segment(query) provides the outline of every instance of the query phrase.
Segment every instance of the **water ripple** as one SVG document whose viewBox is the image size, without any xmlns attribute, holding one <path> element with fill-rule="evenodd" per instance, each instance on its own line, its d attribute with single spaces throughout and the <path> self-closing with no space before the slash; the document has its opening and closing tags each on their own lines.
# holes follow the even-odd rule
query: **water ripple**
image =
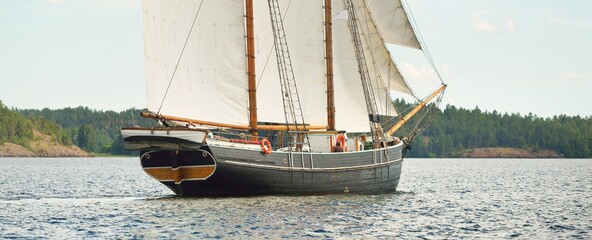
<svg viewBox="0 0 592 240">
<path fill-rule="evenodd" d="M 357 239 L 378 238 L 382 239 L 403 238 L 437 239 L 442 238 L 519 238 L 592 239 L 592 180 L 589 176 L 592 171 L 592 160 L 538 159 L 410 159 L 405 161 L 399 191 L 393 194 L 375 195 L 275 196 L 225 198 L 179 198 L 144 174 L 140 168 L 136 158 L 98 158 L 94 159 L 0 159 L 0 238 L 255 238 L 350 238 Z"/>
</svg>

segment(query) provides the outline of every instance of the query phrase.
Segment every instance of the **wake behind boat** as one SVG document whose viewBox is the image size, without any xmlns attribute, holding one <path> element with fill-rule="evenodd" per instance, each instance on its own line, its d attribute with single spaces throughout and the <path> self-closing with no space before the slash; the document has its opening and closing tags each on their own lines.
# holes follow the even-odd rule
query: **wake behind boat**
<svg viewBox="0 0 592 240">
<path fill-rule="evenodd" d="M 405 149 L 422 128 L 416 128 L 403 137 L 397 131 L 417 113 L 426 111 L 426 105 L 434 99 L 440 100 L 446 84 L 425 98 L 417 98 L 399 71 L 387 47 L 387 43 L 422 49 L 401 1 L 383 0 L 292 1 L 284 0 L 254 1 L 250 0 L 208 1 L 183 1 L 143 0 L 148 100 L 148 110 L 142 116 L 155 119 L 158 125 L 148 128 L 135 127 L 122 129 L 125 149 L 141 152 L 141 165 L 148 174 L 181 196 L 210 195 L 296 194 L 377 193 L 394 192 L 399 182 Z M 392 96 L 406 94 L 417 99 L 417 106 L 402 115 L 394 106 Z M 423 121 L 415 121 L 417 127 Z"/>
</svg>

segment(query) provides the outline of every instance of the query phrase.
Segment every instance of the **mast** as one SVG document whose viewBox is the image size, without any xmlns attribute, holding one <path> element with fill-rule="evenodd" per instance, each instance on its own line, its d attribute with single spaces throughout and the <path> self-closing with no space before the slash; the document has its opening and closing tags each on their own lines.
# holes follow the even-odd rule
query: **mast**
<svg viewBox="0 0 592 240">
<path fill-rule="evenodd" d="M 258 136 L 257 113 L 256 83 L 255 68 L 254 29 L 253 16 L 253 0 L 246 0 L 246 18 L 247 48 L 248 82 L 249 104 L 249 125 L 251 130 L 251 134 L 254 140 Z"/>
<path fill-rule="evenodd" d="M 332 37 L 332 17 L 331 0 L 325 0 L 324 6 L 325 24 L 325 54 L 326 70 L 327 92 L 326 94 L 327 98 L 327 107 L 328 129 L 331 130 L 335 130 L 335 113 L 334 94 L 333 71 L 333 50 L 332 46 L 333 42 Z"/>
</svg>

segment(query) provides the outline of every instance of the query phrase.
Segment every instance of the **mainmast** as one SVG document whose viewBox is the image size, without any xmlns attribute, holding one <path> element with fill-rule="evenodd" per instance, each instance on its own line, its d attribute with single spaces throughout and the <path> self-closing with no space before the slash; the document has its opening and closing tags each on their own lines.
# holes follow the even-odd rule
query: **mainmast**
<svg viewBox="0 0 592 240">
<path fill-rule="evenodd" d="M 253 6 L 253 0 L 246 0 L 246 32 L 247 48 L 248 82 L 249 104 L 249 125 L 251 130 L 251 134 L 254 139 L 256 139 L 258 135 L 257 114 L 256 82 L 255 67 L 255 52 L 254 41 Z"/>
<path fill-rule="evenodd" d="M 333 45 L 332 34 L 332 17 L 331 0 L 325 0 L 324 4 L 325 26 L 325 51 L 326 72 L 327 90 L 326 94 L 327 98 L 327 107 L 328 129 L 331 130 L 335 130 L 335 111 L 334 94 L 333 71 L 333 50 L 332 43 Z"/>
</svg>

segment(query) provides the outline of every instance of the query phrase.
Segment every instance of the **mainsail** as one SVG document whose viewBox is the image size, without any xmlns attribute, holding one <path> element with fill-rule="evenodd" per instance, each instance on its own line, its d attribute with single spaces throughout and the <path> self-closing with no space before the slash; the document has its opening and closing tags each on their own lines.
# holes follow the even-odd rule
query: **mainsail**
<svg viewBox="0 0 592 240">
<path fill-rule="evenodd" d="M 215 1 L 143 0 L 144 11 L 145 59 L 146 57 L 148 109 L 166 115 L 241 125 L 248 125 L 248 106 L 247 75 L 244 16 L 244 2 L 240 0 Z"/>
<path fill-rule="evenodd" d="M 148 109 L 161 114 L 214 122 L 247 126 L 249 122 L 249 117 L 245 28 L 245 5 L 243 0 L 212 1 L 144 0 L 145 48 L 147 75 Z M 421 49 L 420 45 L 399 0 L 353 0 L 358 26 L 378 110 L 385 115 L 398 115 L 392 104 L 391 94 L 395 91 L 406 94 L 413 94 L 411 90 L 397 68 L 386 45 L 390 43 Z M 326 82 L 323 1 L 313 0 L 279 0 L 282 12 L 287 41 L 289 45 L 294 71 L 306 124 L 327 126 Z M 370 131 L 367 109 L 359 73 L 345 5 L 343 0 L 334 0 L 332 4 L 334 77 L 336 121 L 336 129 L 351 132 L 366 132 Z M 257 89 L 258 122 L 284 123 L 284 118 L 278 74 L 278 66 L 274 53 L 273 37 L 267 1 L 254 1 L 254 29 Z"/>
<path fill-rule="evenodd" d="M 326 111 L 326 101 L 323 97 L 326 91 L 324 60 L 324 52 L 323 9 L 322 1 L 314 0 L 302 0 L 296 1 L 280 0 L 279 4 L 283 18 L 284 29 L 289 46 L 296 82 L 300 96 L 304 117 L 307 124 L 322 126 L 327 126 Z M 267 1 L 254 1 L 255 9 L 255 29 L 256 49 L 258 88 L 258 103 L 259 121 L 281 123 L 285 122 L 280 87 L 278 79 L 278 67 L 274 50 L 274 41 L 271 27 L 270 14 Z"/>
</svg>

